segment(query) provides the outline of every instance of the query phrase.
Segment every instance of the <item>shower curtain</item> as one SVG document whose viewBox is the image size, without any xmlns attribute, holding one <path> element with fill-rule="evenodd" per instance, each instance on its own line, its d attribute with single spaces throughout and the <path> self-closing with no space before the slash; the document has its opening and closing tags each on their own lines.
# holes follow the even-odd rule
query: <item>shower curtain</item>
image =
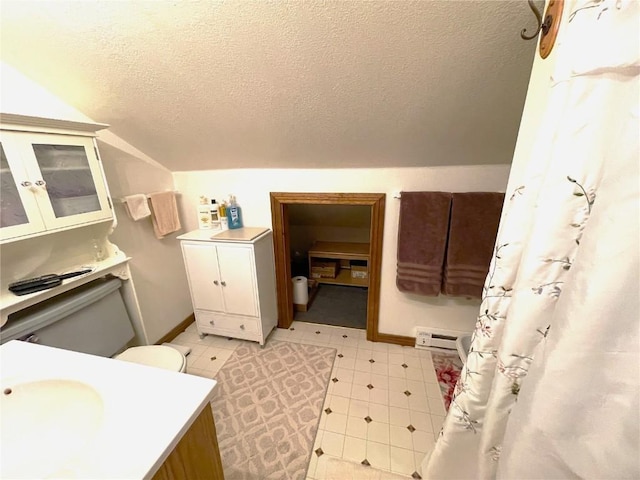
<svg viewBox="0 0 640 480">
<path fill-rule="evenodd" d="M 581 0 L 565 4 L 563 25 L 556 44 L 556 59 L 545 118 L 523 172 L 511 180 L 469 354 L 436 446 L 423 462 L 422 477 L 426 479 L 499 478 L 592 478 L 605 479 L 640 478 L 639 330 L 640 320 L 640 143 L 639 100 L 640 82 L 640 3 L 636 0 Z"/>
</svg>

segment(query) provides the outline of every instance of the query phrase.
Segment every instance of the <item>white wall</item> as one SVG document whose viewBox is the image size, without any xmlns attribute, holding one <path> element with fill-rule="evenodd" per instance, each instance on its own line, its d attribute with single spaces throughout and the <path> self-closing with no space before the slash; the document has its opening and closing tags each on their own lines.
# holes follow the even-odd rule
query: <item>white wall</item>
<svg viewBox="0 0 640 480">
<path fill-rule="evenodd" d="M 124 205 L 115 201 L 114 209 L 118 224 L 110 239 L 132 258 L 129 264 L 135 283 L 136 292 L 149 341 L 153 344 L 193 312 L 180 246 L 176 237 L 185 230 L 169 235 L 160 240 L 155 237 L 150 217 L 133 222 L 126 213 Z M 173 190 L 173 179 L 171 173 L 139 159 L 110 145 L 99 142 L 99 148 L 112 197 L 116 199 L 131 194 Z"/>
<path fill-rule="evenodd" d="M 473 191 L 505 191 L 509 170 L 509 165 L 490 165 L 484 166 L 404 168 L 358 169 L 255 169 L 213 170 L 190 172 L 174 172 L 175 186 L 182 194 L 184 210 L 182 216 L 186 229 L 197 229 L 196 206 L 200 195 L 212 196 L 219 199 L 233 192 L 242 208 L 244 225 L 272 228 L 269 192 L 356 192 L 387 193 L 384 228 L 379 329 L 380 333 L 414 336 L 414 326 L 427 326 L 469 333 L 473 329 L 479 306 L 479 300 L 469 300 L 446 297 L 428 298 L 399 292 L 395 285 L 397 233 L 399 201 L 393 198 L 393 193 L 403 190 L 410 191 L 426 191 L 435 190 L 456 192 Z"/>
</svg>

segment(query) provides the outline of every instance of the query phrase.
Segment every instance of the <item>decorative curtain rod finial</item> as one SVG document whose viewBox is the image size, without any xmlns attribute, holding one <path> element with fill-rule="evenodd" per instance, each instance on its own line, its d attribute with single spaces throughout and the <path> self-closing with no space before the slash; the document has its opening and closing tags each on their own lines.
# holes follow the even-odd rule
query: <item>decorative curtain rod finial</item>
<svg viewBox="0 0 640 480">
<path fill-rule="evenodd" d="M 564 0 L 549 0 L 547 9 L 543 22 L 542 16 L 535 4 L 533 0 L 527 0 L 530 8 L 536 17 L 538 26 L 532 35 L 526 35 L 526 28 L 522 30 L 520 34 L 522 39 L 527 40 L 531 40 L 537 37 L 540 32 L 542 32 L 539 48 L 540 48 L 540 54 L 543 59 L 547 57 L 553 48 L 558 31 L 562 15 L 564 4 Z"/>
</svg>

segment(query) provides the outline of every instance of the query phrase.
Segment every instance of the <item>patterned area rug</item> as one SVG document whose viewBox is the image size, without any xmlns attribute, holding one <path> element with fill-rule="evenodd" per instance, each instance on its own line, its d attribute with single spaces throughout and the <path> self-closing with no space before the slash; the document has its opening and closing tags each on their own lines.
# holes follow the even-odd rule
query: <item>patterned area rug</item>
<svg viewBox="0 0 640 480">
<path fill-rule="evenodd" d="M 432 358 L 440 388 L 443 395 L 446 411 L 448 409 L 452 399 L 455 386 L 460 376 L 463 364 L 460 358 L 457 354 L 449 354 L 432 352 Z"/>
<path fill-rule="evenodd" d="M 212 404 L 224 472 L 226 480 L 249 479 L 305 479 L 336 352 L 334 348 L 275 341 L 269 341 L 263 350 L 257 343 L 246 343 L 239 346 L 223 366 L 216 378 L 218 382 Z"/>
</svg>

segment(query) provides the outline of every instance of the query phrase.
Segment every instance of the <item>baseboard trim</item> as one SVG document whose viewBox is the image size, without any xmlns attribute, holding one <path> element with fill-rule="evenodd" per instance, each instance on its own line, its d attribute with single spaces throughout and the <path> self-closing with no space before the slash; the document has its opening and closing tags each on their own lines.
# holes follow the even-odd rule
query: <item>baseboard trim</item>
<svg viewBox="0 0 640 480">
<path fill-rule="evenodd" d="M 181 333 L 192 323 L 195 321 L 195 317 L 193 313 L 175 327 L 156 342 L 156 346 L 162 344 L 166 342 L 170 342 Z"/>
<path fill-rule="evenodd" d="M 380 333 L 377 333 L 374 341 L 400 345 L 405 346 L 415 346 L 415 338 L 413 337 L 396 335 Z"/>
</svg>

